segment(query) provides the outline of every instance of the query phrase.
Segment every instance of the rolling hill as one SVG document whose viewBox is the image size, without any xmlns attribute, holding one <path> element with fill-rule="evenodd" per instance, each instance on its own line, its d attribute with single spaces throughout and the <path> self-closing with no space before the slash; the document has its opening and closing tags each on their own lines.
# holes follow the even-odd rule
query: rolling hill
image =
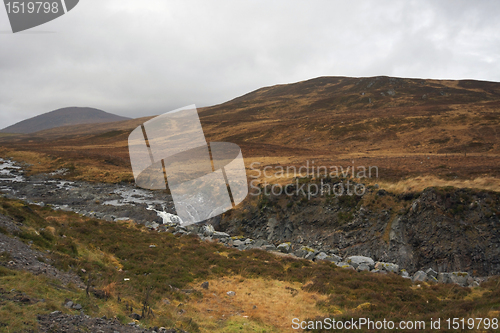
<svg viewBox="0 0 500 333">
<path fill-rule="evenodd" d="M 261 88 L 222 104 L 199 109 L 200 119 L 208 142 L 218 141 L 233 142 L 241 147 L 247 166 L 256 161 L 263 167 L 267 165 L 304 165 L 306 161 L 315 161 L 317 165 L 351 165 L 353 160 L 366 165 L 376 165 L 380 169 L 378 183 L 385 181 L 392 183 L 405 182 L 403 189 L 417 177 L 435 177 L 423 181 L 416 187 L 422 189 L 439 179 L 446 181 L 467 181 L 467 188 L 482 181 L 481 188 L 500 189 L 500 142 L 496 134 L 500 132 L 500 83 L 470 80 L 428 80 L 379 76 L 366 78 L 322 77 L 300 82 Z M 83 168 L 79 179 L 107 179 L 98 171 L 115 167 L 110 174 L 130 175 L 123 179 L 130 182 L 131 172 L 127 146 L 127 135 L 149 117 L 94 125 L 63 126 L 30 134 L 0 137 L 0 145 L 9 150 L 26 151 L 47 154 L 56 159 L 78 161 L 76 168 Z M 96 174 L 91 176 L 86 174 L 96 163 Z M 443 186 L 460 184 L 442 183 Z"/>
<path fill-rule="evenodd" d="M 101 110 L 87 107 L 67 107 L 48 112 L 22 121 L 0 130 L 3 133 L 15 133 L 28 134 L 40 131 L 63 126 L 96 123 L 116 122 L 131 119 L 105 112 Z"/>
</svg>

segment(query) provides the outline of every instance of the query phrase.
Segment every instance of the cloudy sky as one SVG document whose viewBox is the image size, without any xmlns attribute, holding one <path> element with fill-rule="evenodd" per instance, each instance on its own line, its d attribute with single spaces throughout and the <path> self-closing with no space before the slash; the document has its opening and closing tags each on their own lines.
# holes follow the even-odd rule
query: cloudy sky
<svg viewBox="0 0 500 333">
<path fill-rule="evenodd" d="M 33 116 L 66 106 L 87 106 L 130 117 L 160 114 L 193 103 L 200 107 L 221 103 L 264 86 L 301 81 L 320 76 L 372 76 L 381 75 L 422 78 L 471 79 L 500 81 L 500 1 L 439 1 L 431 0 L 405 1 L 265 0 L 82 0 L 73 10 L 56 20 L 22 33 L 12 34 L 5 9 L 0 6 L 0 128 Z"/>
</svg>

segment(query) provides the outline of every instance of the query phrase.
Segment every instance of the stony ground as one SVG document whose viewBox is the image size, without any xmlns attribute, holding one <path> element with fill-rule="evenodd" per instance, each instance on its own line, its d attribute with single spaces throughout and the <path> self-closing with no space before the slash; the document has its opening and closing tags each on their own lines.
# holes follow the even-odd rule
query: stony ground
<svg viewBox="0 0 500 333">
<path fill-rule="evenodd" d="M 10 237 L 0 232 L 0 253 L 7 253 L 8 258 L 7 261 L 0 263 L 11 269 L 27 271 L 35 275 L 43 274 L 43 275 L 60 280 L 64 285 L 71 283 L 80 288 L 84 288 L 84 284 L 81 280 L 80 277 L 73 273 L 61 271 L 50 265 L 51 259 L 47 257 L 44 253 L 31 249 L 30 245 L 24 243 L 15 237 L 16 236 Z M 20 231 L 16 223 L 9 218 L 2 215 L 0 215 L 0 225 L 10 232 Z"/>
<path fill-rule="evenodd" d="M 35 275 L 41 274 L 61 281 L 63 285 L 73 284 L 79 288 L 86 287 L 80 277 L 73 273 L 61 271 L 50 265 L 51 260 L 46 254 L 32 249 L 29 245 L 24 243 L 11 234 L 19 231 L 21 223 L 17 223 L 8 217 L 0 215 L 0 227 L 7 231 L 10 235 L 0 233 L 0 252 L 4 257 L 8 256 L 6 261 L 0 261 L 0 264 L 10 269 L 27 271 Z M 135 322 L 131 321 L 130 325 L 123 325 L 117 319 L 95 318 L 90 317 L 81 312 L 81 315 L 74 315 L 64 314 L 59 311 L 49 314 L 38 316 L 39 328 L 38 332 L 65 332 L 69 333 L 76 332 L 128 333 L 151 332 L 176 333 L 181 331 L 156 328 L 150 329 L 146 329 L 136 326 Z M 46 301 L 31 297 L 15 290 L 7 291 L 0 287 L 0 305 L 5 301 L 9 301 L 20 302 L 24 304 L 32 304 Z"/>
<path fill-rule="evenodd" d="M 38 316 L 39 326 L 39 332 L 46 333 L 52 332 L 71 333 L 89 332 L 98 333 L 178 333 L 182 332 L 174 329 L 155 328 L 147 329 L 139 327 L 133 322 L 128 325 L 122 325 L 117 319 L 98 318 L 94 318 L 84 315 L 74 315 L 62 314 L 60 311 L 56 311 L 50 314 Z"/>
</svg>

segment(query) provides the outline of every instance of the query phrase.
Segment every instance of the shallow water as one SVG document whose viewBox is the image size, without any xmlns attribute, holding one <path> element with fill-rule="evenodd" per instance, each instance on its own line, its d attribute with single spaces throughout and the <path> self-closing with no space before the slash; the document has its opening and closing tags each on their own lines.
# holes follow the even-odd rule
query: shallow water
<svg viewBox="0 0 500 333">
<path fill-rule="evenodd" d="M 174 214 L 175 210 L 171 197 L 162 191 L 153 191 L 137 188 L 132 185 L 102 184 L 96 184 L 77 181 L 70 181 L 51 178 L 65 173 L 62 169 L 52 173 L 24 178 L 22 167 L 13 161 L 0 158 L 0 191 L 9 197 L 25 200 L 31 203 L 43 206 L 48 203 L 53 208 L 68 211 L 73 211 L 83 215 L 118 221 L 128 219 L 132 219 L 140 223 L 144 223 L 148 221 L 155 221 L 160 224 L 165 223 L 180 223 L 180 219 Z"/>
</svg>

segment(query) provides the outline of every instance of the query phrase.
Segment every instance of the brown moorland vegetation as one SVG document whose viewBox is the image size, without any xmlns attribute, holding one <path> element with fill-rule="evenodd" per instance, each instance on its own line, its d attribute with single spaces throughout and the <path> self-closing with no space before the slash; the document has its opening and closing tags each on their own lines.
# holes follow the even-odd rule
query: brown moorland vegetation
<svg viewBox="0 0 500 333">
<path fill-rule="evenodd" d="M 56 267 L 79 274 L 84 282 L 91 276 L 91 292 L 88 297 L 84 291 L 73 286 L 63 286 L 59 282 L 44 276 L 8 269 L 9 252 L 0 253 L 0 332 L 25 331 L 36 328 L 36 315 L 58 310 L 68 314 L 76 312 L 63 306 L 65 299 L 71 299 L 83 305 L 84 313 L 98 317 L 117 318 L 124 323 L 130 322 L 130 308 L 140 311 L 148 293 L 148 304 L 154 313 L 139 321 L 145 327 L 157 326 L 178 327 L 193 332 L 289 332 L 294 318 L 307 319 L 333 318 L 340 320 L 365 317 L 374 320 L 422 320 L 427 322 L 426 331 L 432 331 L 428 324 L 431 318 L 496 318 L 500 310 L 499 279 L 492 279 L 475 288 L 429 283 L 414 285 L 410 281 L 395 274 L 360 273 L 336 267 L 332 262 L 318 262 L 277 256 L 260 250 L 242 251 L 227 248 L 216 242 L 204 242 L 192 236 L 178 236 L 150 231 L 139 225 L 127 222 L 110 222 L 82 217 L 73 213 L 52 210 L 14 200 L 0 199 L 0 213 L 21 224 L 20 230 L 12 234 L 2 228 L 1 233 L 18 238 L 40 251 L 47 252 Z M 35 301 L 27 303 L 16 301 L 13 291 Z M 209 281 L 209 290 L 199 287 L 203 281 Z M 235 296 L 226 295 L 228 291 L 235 291 Z"/>
<path fill-rule="evenodd" d="M 500 129 L 500 84 L 494 82 L 408 79 L 385 77 L 359 78 L 335 77 L 322 77 L 302 82 L 262 88 L 222 104 L 199 109 L 200 118 L 208 141 L 225 141 L 237 143 L 242 149 L 249 170 L 252 162 L 260 162 L 259 166 L 301 166 L 314 159 L 316 165 L 337 166 L 361 165 L 379 167 L 379 178 L 372 181 L 401 190 L 408 188 L 416 190 L 432 185 L 467 187 L 475 187 L 500 190 L 500 162 L 498 133 Z M 34 165 L 33 172 L 51 171 L 60 167 L 67 167 L 74 172 L 68 177 L 93 181 L 132 181 L 127 146 L 127 137 L 131 130 L 151 117 L 114 123 L 60 127 L 28 135 L 0 136 L 1 154 L 24 160 Z"/>
</svg>

